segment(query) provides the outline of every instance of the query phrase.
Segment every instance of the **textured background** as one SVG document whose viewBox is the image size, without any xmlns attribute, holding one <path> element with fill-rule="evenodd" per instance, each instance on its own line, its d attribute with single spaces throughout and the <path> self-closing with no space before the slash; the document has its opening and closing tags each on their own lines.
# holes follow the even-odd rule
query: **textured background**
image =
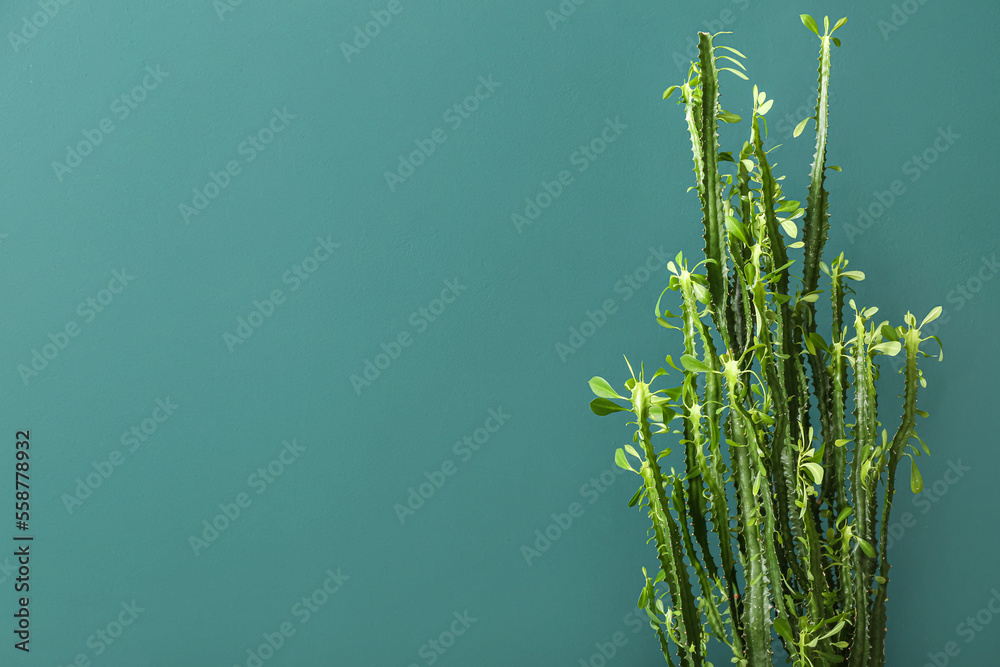
<svg viewBox="0 0 1000 667">
<path fill-rule="evenodd" d="M 14 557 L 0 557 L 4 665 L 255 665 L 262 642 L 266 665 L 600 666 L 599 646 L 620 631 L 626 639 L 608 665 L 663 665 L 652 632 L 633 616 L 643 566 L 655 566 L 644 513 L 625 507 L 639 480 L 614 467 L 613 451 L 630 437 L 624 418 L 592 416 L 587 378 L 600 374 L 618 385 L 628 376 L 622 354 L 655 368 L 680 349 L 678 337 L 655 324 L 653 306 L 667 279 L 658 254 L 701 254 L 700 221 L 682 109 L 660 99 L 665 87 L 683 80 L 697 30 L 734 30 L 716 40 L 746 53 L 751 82 L 723 75 L 723 107 L 747 114 L 752 82 L 776 101 L 768 116 L 775 161 L 791 197 L 803 200 L 813 138 L 790 134 L 814 103 L 818 41 L 799 21 L 798 13 L 850 17 L 833 60 L 830 150 L 831 229 L 827 257 L 842 250 L 868 277 L 855 298 L 896 322 L 941 304 L 945 362 L 927 361 L 921 433 L 934 456 L 920 459 L 927 489 L 919 498 L 900 490 L 894 529 L 888 664 L 920 666 L 955 641 L 954 665 L 991 665 L 1000 646 L 997 561 L 995 392 L 998 303 L 996 211 L 978 199 L 997 151 L 995 3 L 933 0 L 822 3 L 743 0 L 678 3 L 587 0 L 557 20 L 558 0 L 523 3 L 441 1 L 113 3 L 15 0 L 0 6 L 0 337 L 3 341 L 0 499 L 13 515 L 14 432 L 28 428 L 32 445 L 32 652 L 13 650 Z M 536 558 L 522 551 L 575 502 L 581 511 Z M 898 417 L 899 376 L 883 372 L 882 417 L 891 431 Z M 560 195 L 526 224 L 518 216 L 565 171 Z M 614 139 L 599 156 L 578 152 L 603 134 Z M 724 148 L 739 149 L 747 129 L 725 132 Z M 399 163 L 430 141 L 411 172 Z"/>
</svg>

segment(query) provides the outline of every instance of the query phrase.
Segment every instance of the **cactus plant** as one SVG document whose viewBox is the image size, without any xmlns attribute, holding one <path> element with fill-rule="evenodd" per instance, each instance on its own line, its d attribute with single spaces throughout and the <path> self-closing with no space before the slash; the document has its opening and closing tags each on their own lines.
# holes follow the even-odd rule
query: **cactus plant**
<svg viewBox="0 0 1000 667">
<path fill-rule="evenodd" d="M 719 106 L 719 74 L 725 70 L 746 79 L 740 51 L 712 43 L 717 36 L 699 32 L 699 56 L 684 82 L 665 91 L 665 100 L 679 90 L 692 143 L 696 184 L 704 223 L 705 259 L 691 267 L 681 253 L 667 266 L 672 274 L 654 309 L 659 325 L 682 331 L 684 347 L 677 366 L 669 355 L 666 364 L 684 376 L 680 386 L 652 390 L 651 383 L 669 372 L 662 367 L 647 378 L 643 366 L 625 382 L 622 396 L 602 377 L 591 378 L 594 414 L 633 413 L 633 443 L 615 451 L 616 464 L 641 476 L 641 486 L 628 505 L 647 508 L 660 571 L 652 579 L 645 570 L 638 606 L 646 611 L 667 663 L 687 667 L 709 666 L 705 653 L 712 638 L 731 647 L 734 664 L 756 667 L 772 664 L 772 643 L 778 640 L 795 667 L 884 665 L 888 576 L 887 535 L 898 466 L 904 456 L 911 457 L 911 490 L 918 494 L 923 485 L 914 458 L 927 449 L 915 431 L 917 389 L 927 384 L 917 363 L 924 342 L 937 337 L 921 335 L 921 328 L 941 314 L 938 306 L 920 323 L 908 312 L 899 326 L 873 319 L 879 309 L 859 307 L 852 298 L 844 309 L 851 282 L 865 279 L 840 253 L 829 265 L 821 260 L 829 226 L 826 171 L 840 169 L 826 164 L 831 48 L 841 43 L 833 34 L 847 21 L 825 22 L 823 35 L 813 17 L 802 15 L 802 22 L 821 39 L 816 114 L 796 126 L 795 137 L 815 120 L 815 151 L 805 205 L 786 196 L 765 151 L 766 114 L 773 103 L 754 85 L 749 137 L 738 154 L 718 150 L 718 122 L 739 123 L 742 119 Z M 904 355 L 902 418 L 892 438 L 880 426 L 876 389 L 880 356 Z M 685 471 L 665 470 L 666 449 L 652 440 L 663 433 L 683 447 Z M 832 307 L 828 324 L 818 322 L 817 306 L 822 273 Z M 678 314 L 660 308 L 667 291 L 680 293 Z"/>
</svg>

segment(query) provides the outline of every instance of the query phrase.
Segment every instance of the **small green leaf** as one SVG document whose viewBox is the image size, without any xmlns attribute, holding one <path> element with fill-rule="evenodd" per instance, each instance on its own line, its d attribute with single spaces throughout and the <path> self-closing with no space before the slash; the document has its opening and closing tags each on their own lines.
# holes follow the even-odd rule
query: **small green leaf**
<svg viewBox="0 0 1000 667">
<path fill-rule="evenodd" d="M 639 500 L 645 488 L 644 486 L 640 486 L 640 487 L 630 500 L 627 507 L 633 507 Z"/>
<path fill-rule="evenodd" d="M 758 107 L 757 113 L 761 116 L 765 115 L 771 108 L 773 104 L 773 98 L 772 100 L 768 100 Z"/>
<path fill-rule="evenodd" d="M 604 398 L 595 398 L 590 403 L 590 407 L 593 413 L 599 416 L 605 416 L 612 413 L 622 411 L 628 411 L 628 409 L 620 406 L 608 399 Z"/>
<path fill-rule="evenodd" d="M 589 380 L 589 385 L 596 396 L 604 398 L 624 398 L 617 394 L 606 380 L 598 376 L 595 376 Z"/>
<path fill-rule="evenodd" d="M 821 484 L 824 476 L 824 470 L 818 463 L 808 462 L 803 465 L 811 475 L 815 484 Z"/>
<path fill-rule="evenodd" d="M 923 489 L 923 479 L 913 457 L 911 457 L 911 491 L 915 494 L 921 493 Z"/>
<path fill-rule="evenodd" d="M 927 455 L 930 456 L 930 452 L 923 440 L 919 437 L 915 431 L 911 431 L 911 436 L 917 439 L 920 443 L 922 448 Z"/>
<path fill-rule="evenodd" d="M 796 238 L 798 234 L 798 229 L 796 224 L 790 219 L 786 219 L 781 222 L 782 229 L 784 230 L 786 234 L 792 238 Z"/>
<path fill-rule="evenodd" d="M 831 30 L 831 34 L 844 25 L 848 21 L 847 17 L 843 17 L 835 24 L 832 31 Z"/>
<path fill-rule="evenodd" d="M 774 619 L 773 624 L 776 632 L 790 644 L 795 644 L 792 635 L 791 628 L 787 619 L 783 616 L 779 616 Z"/>
<path fill-rule="evenodd" d="M 656 303 L 654 311 L 657 318 L 661 317 L 660 304 L 663 295 L 671 288 L 668 287 L 663 290 L 660 295 Z M 669 317 L 674 317 L 674 315 L 665 309 L 662 314 Z"/>
<path fill-rule="evenodd" d="M 635 376 L 634 370 L 632 368 L 630 363 L 627 358 L 623 355 L 628 366 L 630 371 L 631 376 L 634 378 Z M 595 379 L 599 379 L 601 378 L 597 378 Z M 609 387 L 610 389 L 610 384 Z"/>
<path fill-rule="evenodd" d="M 929 314 L 923 320 L 918 328 L 921 328 L 925 325 L 939 318 L 943 311 L 942 306 L 937 306 L 931 310 Z"/>
<path fill-rule="evenodd" d="M 726 123 L 735 124 L 741 122 L 741 118 L 739 115 L 726 111 L 720 111 L 718 117 L 721 121 Z M 721 69 L 727 69 L 726 67 Z M 734 70 L 728 70 L 731 71 L 736 71 Z"/>
<path fill-rule="evenodd" d="M 829 349 L 823 338 L 819 333 L 813 332 L 808 335 L 808 338 L 816 348 L 826 351 Z"/>
<path fill-rule="evenodd" d="M 834 165 L 829 165 L 824 168 L 829 169 L 838 172 L 842 172 L 842 168 L 840 166 Z"/>
<path fill-rule="evenodd" d="M 830 637 L 840 632 L 840 630 L 845 626 L 845 621 L 841 620 L 838 624 L 834 626 L 834 628 L 824 635 L 817 639 L 821 641 Z"/>
<path fill-rule="evenodd" d="M 935 334 L 927 338 L 932 339 L 938 343 L 939 347 L 939 355 L 938 360 L 943 362 L 943 344 L 939 338 Z"/>
<path fill-rule="evenodd" d="M 664 92 L 663 97 L 664 100 L 668 99 L 672 94 L 679 86 L 675 85 L 669 88 Z"/>
<path fill-rule="evenodd" d="M 798 123 L 793 132 L 793 138 L 796 138 L 803 132 L 808 121 L 814 117 L 807 117 Z"/>
<path fill-rule="evenodd" d="M 717 60 L 722 59 L 728 60 L 743 70 L 746 71 L 746 67 L 739 61 L 729 56 L 723 55 L 716 56 Z"/>
<path fill-rule="evenodd" d="M 720 67 L 718 71 L 727 71 L 731 72 L 735 74 L 740 78 L 744 80 L 748 80 L 748 77 L 740 71 L 731 68 L 725 67 Z"/>
<path fill-rule="evenodd" d="M 857 538 L 860 546 L 863 552 L 870 558 L 875 558 L 876 556 L 875 552 L 871 544 L 862 538 Z"/>
<path fill-rule="evenodd" d="M 787 213 L 796 211 L 800 206 L 802 202 L 791 200 L 785 200 L 780 203 L 777 209 L 774 210 L 778 213 Z"/>
<path fill-rule="evenodd" d="M 820 37 L 818 27 L 814 19 L 810 15 L 806 14 L 801 14 L 800 18 L 803 24 L 816 35 Z"/>
<path fill-rule="evenodd" d="M 848 515 L 852 513 L 853 508 L 849 506 L 842 509 L 835 522 L 838 527 L 840 526 L 842 522 L 846 519 Z"/>
<path fill-rule="evenodd" d="M 634 470 L 628 462 L 624 451 L 620 448 L 616 450 L 615 457 L 615 461 L 618 466 L 624 469 L 629 470 L 635 472 Z"/>
<path fill-rule="evenodd" d="M 841 277 L 857 281 L 861 281 L 865 280 L 865 276 L 864 272 L 860 271 L 844 271 L 840 273 Z"/>
<path fill-rule="evenodd" d="M 667 423 L 677 414 L 675 410 L 662 406 L 664 405 L 652 405 L 649 412 L 651 420 L 656 422 Z"/>
<path fill-rule="evenodd" d="M 685 355 L 680 358 L 681 363 L 685 370 L 692 372 L 710 373 L 715 372 L 711 367 L 691 355 Z"/>
<path fill-rule="evenodd" d="M 897 341 L 887 341 L 874 346 L 871 349 L 876 352 L 889 356 L 894 356 L 899 353 L 902 347 L 901 343 Z"/>
<path fill-rule="evenodd" d="M 741 223 L 732 216 L 725 216 L 725 225 L 728 231 L 746 245 L 750 245 L 747 239 L 745 232 Z"/>
<path fill-rule="evenodd" d="M 714 48 L 724 49 L 733 53 L 740 57 L 745 59 L 747 57 L 739 51 L 734 48 L 728 46 L 722 45 L 718 45 Z M 847 20 L 843 19 L 845 21 Z"/>
</svg>

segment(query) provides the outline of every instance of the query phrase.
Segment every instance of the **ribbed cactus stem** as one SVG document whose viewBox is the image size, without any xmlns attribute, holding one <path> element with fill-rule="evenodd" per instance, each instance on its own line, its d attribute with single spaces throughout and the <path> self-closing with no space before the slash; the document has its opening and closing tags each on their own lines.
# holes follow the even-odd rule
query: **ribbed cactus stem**
<svg viewBox="0 0 1000 667">
<path fill-rule="evenodd" d="M 860 308 L 849 299 L 853 322 L 843 326 L 849 283 L 865 279 L 841 254 L 830 265 L 821 261 L 830 222 L 826 187 L 829 94 L 833 33 L 845 23 L 824 21 L 822 34 L 813 18 L 803 15 L 802 22 L 821 39 L 816 114 L 795 128 L 797 137 L 810 119 L 815 121 L 815 151 L 805 203 L 788 198 L 772 172 L 764 119 L 773 102 L 754 86 L 749 138 L 738 152 L 718 150 L 718 122 L 737 123 L 740 119 L 720 106 L 719 75 L 727 71 L 743 76 L 742 54 L 700 33 L 698 60 L 692 63 L 687 80 L 667 91 L 681 90 L 704 229 L 704 260 L 691 267 L 680 253 L 668 266 L 670 278 L 655 307 L 658 324 L 679 331 L 684 343 L 678 365 L 669 355 L 665 363 L 684 375 L 677 385 L 655 391 L 650 385 L 669 371 L 662 367 L 647 381 L 643 367 L 626 382 L 623 396 L 601 377 L 591 378 L 592 410 L 600 416 L 625 411 L 635 414 L 633 443 L 615 451 L 616 464 L 641 476 L 641 486 L 629 505 L 645 502 L 660 568 L 653 579 L 645 571 L 638 606 L 646 612 L 668 666 L 703 667 L 712 640 L 729 646 L 739 667 L 765 667 L 773 663 L 772 639 L 777 635 L 793 667 L 884 667 L 889 565 L 886 550 L 897 468 L 903 457 L 921 455 L 914 445 L 917 390 L 926 383 L 915 361 L 922 353 L 920 327 L 942 314 L 936 307 L 919 326 L 908 312 L 903 327 L 874 320 L 877 308 Z M 891 441 L 880 423 L 875 381 L 881 356 L 905 353 L 902 420 Z M 820 273 L 830 276 L 830 339 L 817 332 Z M 683 446 L 683 474 L 664 462 L 672 451 L 658 442 Z M 659 308 L 667 291 L 678 293 L 678 315 Z M 910 487 L 917 492 L 921 482 L 914 462 Z M 813 411 L 820 416 L 816 429 L 809 422 Z M 849 395 L 855 411 L 848 415 Z"/>
</svg>

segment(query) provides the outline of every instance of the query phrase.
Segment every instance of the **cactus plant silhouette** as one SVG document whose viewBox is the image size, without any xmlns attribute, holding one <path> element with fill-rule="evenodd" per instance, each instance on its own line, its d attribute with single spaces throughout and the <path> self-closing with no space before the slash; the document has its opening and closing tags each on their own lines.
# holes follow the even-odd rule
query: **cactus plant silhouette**
<svg viewBox="0 0 1000 667">
<path fill-rule="evenodd" d="M 638 474 L 643 482 L 629 504 L 647 508 L 660 569 L 652 579 L 645 570 L 638 606 L 646 611 L 667 663 L 693 667 L 709 664 L 705 655 L 711 639 L 730 646 L 735 664 L 757 667 L 772 664 L 772 640 L 778 639 L 794 666 L 884 666 L 888 583 L 887 539 L 898 465 L 904 456 L 911 458 L 910 489 L 917 494 L 923 486 L 914 458 L 927 449 L 915 430 L 917 390 L 926 384 L 918 364 L 922 343 L 934 339 L 941 360 L 940 340 L 920 330 L 943 311 L 936 306 L 919 325 L 909 312 L 900 326 L 874 320 L 878 308 L 863 308 L 847 297 L 851 282 L 865 279 L 841 254 L 828 264 L 821 261 L 829 227 L 826 172 L 840 168 L 826 165 L 831 49 L 841 43 L 833 34 L 847 22 L 825 20 L 822 35 L 814 18 L 802 14 L 802 23 L 820 39 L 816 113 L 795 127 L 796 138 L 814 120 L 815 152 L 805 204 L 786 197 L 765 151 L 766 115 L 773 102 L 754 86 L 748 139 L 737 154 L 718 150 L 718 122 L 741 123 L 741 118 L 720 108 L 719 75 L 724 71 L 746 79 L 743 53 L 713 43 L 715 36 L 699 32 L 699 60 L 692 63 L 686 81 L 665 91 L 664 99 L 679 91 L 692 144 L 696 185 L 704 222 L 704 259 L 691 267 L 681 253 L 667 266 L 672 274 L 655 307 L 657 323 L 683 333 L 684 348 L 677 366 L 669 355 L 666 364 L 684 376 L 680 386 L 654 390 L 650 385 L 669 372 L 662 367 L 647 378 L 642 365 L 637 378 L 632 365 L 623 396 L 601 377 L 591 378 L 592 409 L 598 416 L 628 411 L 635 417 L 633 443 L 615 452 L 616 464 Z M 878 419 L 876 387 L 880 357 L 904 354 L 902 416 L 891 438 Z M 661 461 L 671 450 L 654 442 L 654 435 L 683 447 L 685 471 L 667 473 Z M 822 333 L 817 320 L 821 273 L 830 303 L 830 328 Z M 667 291 L 679 293 L 677 315 L 660 307 Z M 801 261 L 789 259 L 789 250 L 801 251 Z"/>
</svg>

